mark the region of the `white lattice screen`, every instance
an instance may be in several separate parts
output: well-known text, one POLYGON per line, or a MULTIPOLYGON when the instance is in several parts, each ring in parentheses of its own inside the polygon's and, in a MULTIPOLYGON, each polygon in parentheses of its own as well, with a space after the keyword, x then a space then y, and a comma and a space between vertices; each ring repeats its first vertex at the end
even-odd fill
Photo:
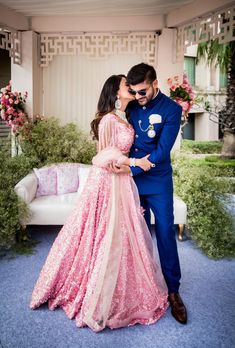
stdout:
POLYGON ((103 59, 114 55, 125 54, 141 54, 143 60, 147 61, 151 64, 155 64, 156 50, 156 37, 155 33, 140 33, 120 34, 98 33, 94 34, 90 33, 84 34, 68 34, 64 35, 58 34, 41 34, 41 67, 49 66, 48 65, 56 55, 85 55, 92 59, 103 59))
MULTIPOLYGON (((51 45, 47 54, 41 56, 41 61, 44 66, 43 71, 43 112, 45 116, 53 116, 60 119, 63 124, 70 122, 74 122, 82 129, 89 132, 90 128, 90 123, 94 116, 99 95, 104 82, 110 75, 122 73, 127 74, 130 67, 143 61, 155 64, 156 48, 156 35, 147 33, 144 41, 144 34, 139 38, 139 42, 125 39, 122 35, 120 38, 122 45, 118 46, 116 41, 117 35, 113 43, 108 34, 95 45, 91 41, 89 46, 86 40, 82 41, 73 41, 73 48, 63 36, 62 42, 58 37, 54 42, 53 54, 51 45), (79 49, 76 45, 80 42, 79 49), (109 41, 105 40, 108 35, 109 41)), ((43 35, 41 38, 41 49, 47 47, 53 43, 50 38, 46 39, 43 35)))
POLYGON ((177 58, 181 58, 186 49, 186 47, 211 40, 218 39, 220 43, 226 43, 235 40, 235 5, 221 10, 213 14, 208 15, 204 17, 179 27, 177 30, 177 58))
POLYGON ((21 64, 21 33, 20 31, 16 31, 6 28, 0 26, 0 48, 3 49, 8 50, 9 52, 10 57, 12 57, 15 64, 21 64))

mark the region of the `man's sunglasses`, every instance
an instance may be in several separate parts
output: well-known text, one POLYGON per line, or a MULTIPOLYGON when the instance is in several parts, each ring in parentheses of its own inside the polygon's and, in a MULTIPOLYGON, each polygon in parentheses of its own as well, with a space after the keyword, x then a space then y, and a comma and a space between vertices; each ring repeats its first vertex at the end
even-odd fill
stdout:
POLYGON ((128 89, 128 91, 131 95, 136 96, 134 95, 139 94, 141 96, 146 96, 148 89, 152 86, 150 85, 147 89, 143 89, 138 91, 136 91, 132 89, 128 89))

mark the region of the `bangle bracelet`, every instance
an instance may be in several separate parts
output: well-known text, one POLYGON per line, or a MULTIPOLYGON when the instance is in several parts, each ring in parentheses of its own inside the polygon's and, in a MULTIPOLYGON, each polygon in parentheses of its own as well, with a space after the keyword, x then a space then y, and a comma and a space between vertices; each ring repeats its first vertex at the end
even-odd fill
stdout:
POLYGON ((130 166, 131 166, 135 167, 136 165, 136 159, 134 158, 130 158, 130 166))

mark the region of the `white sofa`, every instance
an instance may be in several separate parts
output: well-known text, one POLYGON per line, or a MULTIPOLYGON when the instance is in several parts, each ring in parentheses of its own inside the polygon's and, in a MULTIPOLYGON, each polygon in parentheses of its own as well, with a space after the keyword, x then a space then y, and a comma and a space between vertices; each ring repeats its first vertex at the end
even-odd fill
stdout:
MULTIPOLYGON (((20 198, 28 204, 29 208, 30 216, 27 221, 22 221, 22 225, 63 225, 78 201, 91 167, 90 165, 85 165, 81 164, 79 168, 79 188, 77 192, 75 192, 57 195, 51 195, 36 197, 37 188, 38 184, 37 177, 33 172, 24 177, 15 187, 15 191, 20 198)), ((182 238, 184 225, 186 224, 187 214, 187 205, 179 198, 174 195, 174 223, 179 226, 179 234, 178 234, 180 241, 182 238)), ((151 213, 151 223, 154 224, 154 217, 151 213)))

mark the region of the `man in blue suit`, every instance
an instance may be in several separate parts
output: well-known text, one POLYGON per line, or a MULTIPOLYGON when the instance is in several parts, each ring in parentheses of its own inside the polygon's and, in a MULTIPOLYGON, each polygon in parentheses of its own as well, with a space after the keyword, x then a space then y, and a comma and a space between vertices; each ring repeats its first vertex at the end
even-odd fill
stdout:
MULTIPOLYGON (((130 106, 130 122, 133 126, 135 131, 135 139, 130 152, 131 164, 131 171, 139 192, 141 204, 145 211, 145 219, 150 228, 150 209, 152 210, 155 218, 155 229, 160 260, 162 270, 169 292, 169 300, 174 318, 182 324, 187 324, 187 311, 179 294, 179 290, 181 274, 174 228, 173 205, 173 191, 172 172, 170 152, 175 141, 180 127, 182 108, 175 102, 161 92, 158 88, 157 78, 155 69, 149 65, 142 63, 132 67, 128 73, 127 78, 127 82, 129 86, 129 92, 134 95, 136 100, 130 106), (139 167, 135 166, 135 158, 141 158, 149 154, 148 159, 152 168, 148 171, 144 171, 139 167)), ((123 165, 118 172, 128 171, 123 165)))

